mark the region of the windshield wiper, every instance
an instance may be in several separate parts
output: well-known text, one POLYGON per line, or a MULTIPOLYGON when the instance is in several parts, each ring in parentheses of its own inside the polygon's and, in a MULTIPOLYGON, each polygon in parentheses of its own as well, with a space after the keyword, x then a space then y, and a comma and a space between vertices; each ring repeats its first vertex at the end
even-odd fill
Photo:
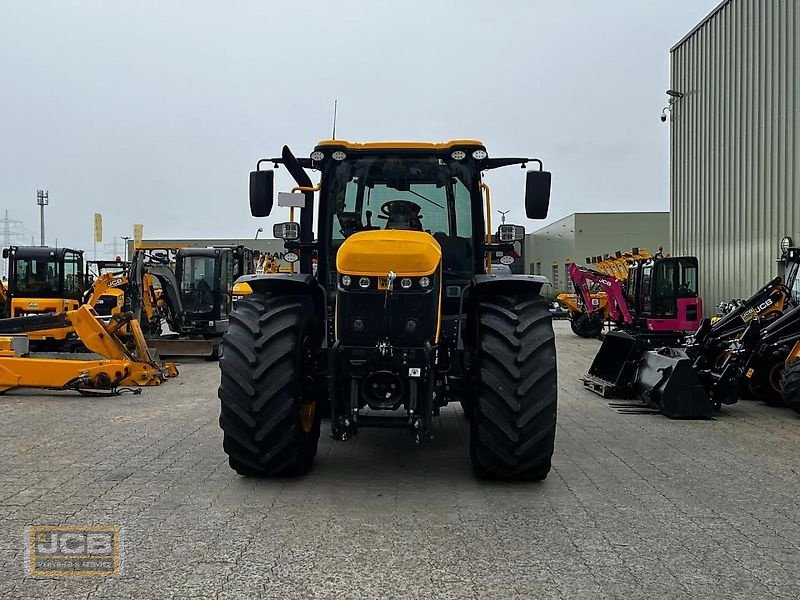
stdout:
POLYGON ((444 209, 445 207, 426 197, 410 189, 408 191, 416 196, 421 198, 438 207, 439 208, 444 209))

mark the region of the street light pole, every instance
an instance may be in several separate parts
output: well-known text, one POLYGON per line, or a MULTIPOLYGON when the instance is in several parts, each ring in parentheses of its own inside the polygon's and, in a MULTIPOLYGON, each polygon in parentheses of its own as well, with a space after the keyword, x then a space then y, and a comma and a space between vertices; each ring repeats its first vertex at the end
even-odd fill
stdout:
POLYGON ((49 204, 49 195, 48 190, 37 190, 37 203, 40 208, 40 246, 45 247, 45 226, 44 207, 49 204))

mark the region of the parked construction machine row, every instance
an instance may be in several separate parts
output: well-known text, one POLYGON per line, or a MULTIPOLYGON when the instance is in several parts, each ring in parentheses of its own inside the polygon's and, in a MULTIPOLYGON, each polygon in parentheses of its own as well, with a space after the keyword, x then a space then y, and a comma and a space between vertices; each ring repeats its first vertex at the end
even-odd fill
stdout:
POLYGON ((586 387, 606 397, 619 398, 637 398, 668 416, 678 418, 694 418, 709 417, 724 404, 735 404, 742 395, 774 404, 785 401, 797 409, 800 398, 800 367, 797 363, 800 347, 800 308, 792 296, 800 264, 800 248, 784 249, 781 259, 784 274, 773 279, 717 321, 705 318, 697 331, 680 345, 671 344, 651 333, 612 332, 607 335, 584 381, 586 387))
MULTIPOLYGON (((84 270, 83 252, 71 249, 39 247, 13 247, 3 250, 9 266, 7 315, 14 317, 60 314, 87 303, 103 317, 131 311, 140 324, 150 346, 167 356, 193 355, 217 358, 221 336, 227 328, 232 302, 232 287, 236 278, 255 271, 256 256, 253 250, 241 246, 206 248, 184 248, 177 251, 175 268, 144 251, 136 251, 131 262, 115 261, 97 261, 86 263, 96 272, 89 276, 84 270), (170 332, 164 332, 162 324, 166 324, 170 332)), ((67 326, 29 332, 29 341, 35 350, 78 351, 82 346, 74 331, 67 326)))

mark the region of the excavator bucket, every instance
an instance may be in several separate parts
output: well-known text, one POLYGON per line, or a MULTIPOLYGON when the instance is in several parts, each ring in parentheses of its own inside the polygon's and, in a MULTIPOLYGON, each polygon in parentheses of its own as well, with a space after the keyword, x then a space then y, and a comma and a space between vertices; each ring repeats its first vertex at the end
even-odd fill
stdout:
POLYGON ((646 351, 639 364, 633 386, 635 395, 653 408, 657 409, 670 418, 710 418, 713 413, 713 407, 693 366, 692 361, 682 349, 670 348, 646 351))

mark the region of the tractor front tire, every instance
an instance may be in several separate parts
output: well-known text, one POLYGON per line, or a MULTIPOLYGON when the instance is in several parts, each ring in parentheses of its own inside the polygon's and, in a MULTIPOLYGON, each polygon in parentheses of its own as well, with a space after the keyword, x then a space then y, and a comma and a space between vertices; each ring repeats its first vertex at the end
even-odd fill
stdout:
POLYGON ((470 451, 473 468, 479 476, 492 479, 536 481, 544 479, 550 471, 555 438, 557 405, 557 372, 555 340, 547 301, 543 297, 519 293, 505 295, 487 295, 479 299, 476 316, 478 387, 472 413, 470 451))
POLYGON ((316 452, 320 431, 320 412, 309 388, 313 358, 311 353, 315 337, 313 301, 305 296, 265 296, 253 293, 238 301, 235 311, 231 313, 229 327, 223 339, 223 351, 220 359, 221 381, 218 393, 221 403, 220 425, 224 433, 223 447, 229 458, 229 465, 242 476, 291 476, 303 474, 310 469, 316 452))
POLYGON ((781 388, 782 394, 785 404, 800 414, 800 358, 790 363, 783 371, 781 381, 781 388))

